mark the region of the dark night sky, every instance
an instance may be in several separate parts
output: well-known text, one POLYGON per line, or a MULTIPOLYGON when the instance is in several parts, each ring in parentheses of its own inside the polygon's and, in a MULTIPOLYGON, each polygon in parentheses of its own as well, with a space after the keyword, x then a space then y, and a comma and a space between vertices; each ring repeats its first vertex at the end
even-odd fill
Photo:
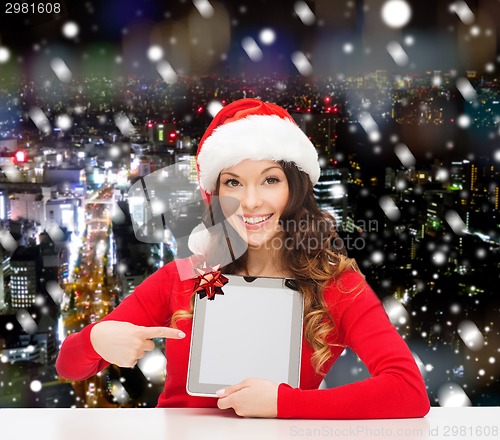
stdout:
MULTIPOLYGON (((461 60, 465 69, 469 67, 457 53, 467 51, 458 42, 460 29, 464 27, 456 15, 449 10, 450 1, 425 2, 414 0, 407 0, 412 9, 412 19, 402 30, 389 29, 380 21, 380 12, 385 0, 307 0, 318 20, 311 26, 304 25, 294 12, 295 0, 241 0, 237 1, 221 0, 211 3, 222 5, 230 17, 231 44, 238 46, 244 36, 256 37, 261 29, 271 26, 277 33, 277 44, 283 44, 284 54, 299 47, 311 51, 318 47, 333 47, 342 40, 374 45, 372 59, 359 61, 367 56, 359 51, 355 53, 357 60, 340 60, 357 68, 360 63, 363 68, 379 68, 375 59, 380 57, 375 46, 384 43, 389 39, 413 35, 421 43, 420 52, 416 58, 421 69, 445 69, 461 60), (449 64, 443 62, 442 58, 453 57, 449 64)), ((120 44, 126 32, 139 23, 152 27, 160 23, 185 23, 194 9, 192 0, 161 1, 157 0, 109 0, 103 1, 87 0, 59 0, 63 12, 58 16, 43 14, 6 14, 4 9, 0 17, 0 44, 22 54, 32 49, 33 44, 63 44, 74 50, 84 49, 85 45, 96 43, 120 44), (71 40, 64 38, 61 31, 62 25, 68 21, 75 21, 80 27, 79 36, 71 40)), ((470 26, 477 25, 484 30, 489 24, 493 29, 493 39, 500 47, 500 2, 493 0, 468 0, 467 4, 476 16, 476 21, 470 26)), ((469 43, 476 51, 484 46, 480 36, 469 43)))
MULTIPOLYGON (((86 41, 100 40, 119 41, 122 36, 122 29, 139 19, 147 19, 157 21, 167 18, 177 19, 189 13, 193 6, 190 0, 163 1, 155 0, 108 0, 104 1, 78 0, 58 0, 62 7, 62 11, 59 17, 47 14, 5 14, 5 7, 0 16, 2 23, 0 31, 3 44, 12 47, 20 47, 31 44, 41 37, 56 41, 60 36, 60 24, 67 20, 76 20, 82 27, 81 38, 86 41), (99 29, 92 29, 96 24, 99 29)), ((257 26, 291 26, 298 20, 293 11, 294 1, 278 0, 225 1, 218 2, 224 4, 231 16, 238 19, 239 25, 251 28, 257 26), (241 6, 245 8, 242 14, 241 6)), ((413 15, 408 27, 431 30, 437 26, 436 11, 440 2, 421 2, 413 0, 408 3, 412 4, 413 15)), ((361 21, 362 0, 353 1, 358 14, 358 21, 361 21)), ((331 11, 346 1, 331 0, 331 11)), ((469 0, 468 4, 472 9, 478 2, 469 0)), ((314 1, 309 3, 313 8, 314 1)), ((39 3, 38 0, 30 3, 39 3)))

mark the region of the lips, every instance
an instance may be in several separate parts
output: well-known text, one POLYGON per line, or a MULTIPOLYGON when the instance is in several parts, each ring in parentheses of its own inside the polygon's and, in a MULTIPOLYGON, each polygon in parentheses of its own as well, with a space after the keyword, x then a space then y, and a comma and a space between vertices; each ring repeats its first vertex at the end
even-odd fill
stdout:
POLYGON ((269 215, 262 216, 244 217, 244 222, 247 224, 255 225, 256 224, 261 223, 269 219, 273 214, 267 214, 269 215))
POLYGON ((274 214, 266 214, 268 215, 256 216, 238 216, 238 217, 244 224, 247 229, 254 229, 258 228, 269 220, 273 215, 274 214))

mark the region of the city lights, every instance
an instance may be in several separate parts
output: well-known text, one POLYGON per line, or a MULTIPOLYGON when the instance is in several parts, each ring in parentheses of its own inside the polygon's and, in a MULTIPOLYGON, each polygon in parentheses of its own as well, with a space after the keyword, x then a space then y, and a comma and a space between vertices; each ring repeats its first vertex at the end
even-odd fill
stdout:
MULTIPOLYGON (((153 407, 166 379, 165 341, 155 341, 155 349, 129 372, 110 365, 87 381, 69 381, 59 377, 54 365, 62 341, 115 310, 147 277, 188 253, 188 232, 201 222, 203 210, 195 155, 206 128, 224 107, 241 98, 256 98, 281 105, 316 148, 322 173, 312 191, 320 210, 333 216, 341 242, 382 302, 390 320, 410 348, 425 381, 432 406, 497 406, 500 386, 498 279, 500 268, 500 90, 498 40, 500 26, 491 2, 419 2, 415 0, 347 1, 332 8, 329 1, 258 2, 160 1, 121 3, 118 11, 111 2, 68 2, 61 14, 12 15, 0 31, 0 250, 3 283, 0 292, 0 407, 153 407)), ((332 388, 360 378, 362 362, 343 351, 341 369, 327 374, 324 384, 332 388)))

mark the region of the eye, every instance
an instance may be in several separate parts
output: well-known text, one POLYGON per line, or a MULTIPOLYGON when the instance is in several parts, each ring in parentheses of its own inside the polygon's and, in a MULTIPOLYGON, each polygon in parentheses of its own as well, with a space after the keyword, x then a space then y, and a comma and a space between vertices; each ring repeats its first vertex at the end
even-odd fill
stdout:
POLYGON ((267 177, 265 180, 266 183, 271 185, 274 184, 278 183, 281 181, 277 178, 273 177, 267 177))
POLYGON ((224 184, 225 186, 230 187, 235 187, 239 185, 239 182, 235 179, 229 179, 224 182, 224 184))

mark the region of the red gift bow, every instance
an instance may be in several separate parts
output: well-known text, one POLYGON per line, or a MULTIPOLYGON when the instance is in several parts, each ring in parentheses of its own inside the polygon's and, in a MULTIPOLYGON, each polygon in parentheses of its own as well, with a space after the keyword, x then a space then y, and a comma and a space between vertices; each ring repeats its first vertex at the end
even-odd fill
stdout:
POLYGON ((221 288, 229 281, 227 278, 222 275, 220 269, 219 271, 220 264, 210 268, 205 262, 202 268, 196 268, 196 270, 199 274, 195 283, 194 292, 199 292, 201 299, 207 296, 208 300, 214 300, 215 294, 224 294, 221 288))

